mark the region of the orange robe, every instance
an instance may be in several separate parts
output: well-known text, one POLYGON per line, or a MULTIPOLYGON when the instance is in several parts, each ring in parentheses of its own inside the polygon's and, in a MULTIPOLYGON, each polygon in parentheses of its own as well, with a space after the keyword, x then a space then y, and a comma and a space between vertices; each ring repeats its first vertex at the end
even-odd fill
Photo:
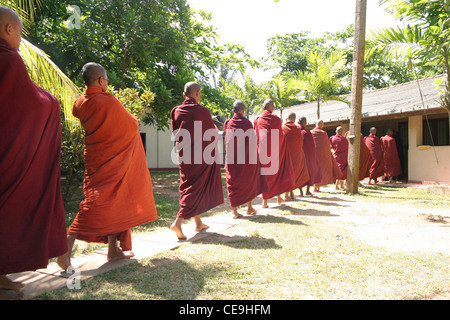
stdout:
POLYGON ((385 176, 390 177, 394 177, 399 176, 402 172, 401 166, 396 143, 395 138, 389 135, 386 135, 380 138, 383 151, 384 168, 385 176))
POLYGON ((291 121, 287 121, 282 127, 283 132, 285 136, 288 150, 291 157, 294 173, 294 189, 302 187, 309 182, 309 174, 304 153, 303 148, 303 136, 300 128, 296 124, 291 121))
POLYGON ((112 94, 102 92, 101 88, 95 87, 88 87, 84 95, 77 99, 74 105, 73 114, 80 120, 85 132, 85 150, 84 154, 85 168, 85 174, 83 190, 85 199, 80 203, 79 212, 69 229, 69 234, 78 234, 78 239, 90 242, 107 242, 107 236, 118 235, 121 248, 125 251, 131 250, 131 228, 157 219, 157 212, 153 194, 151 177, 148 168, 143 145, 139 132, 138 122, 112 94))
POLYGON ((332 154, 329 140, 328 135, 325 131, 317 127, 310 131, 313 137, 316 150, 316 155, 317 159, 322 176, 321 180, 316 184, 320 186, 326 185, 332 183, 337 179, 343 175, 335 159, 332 154))

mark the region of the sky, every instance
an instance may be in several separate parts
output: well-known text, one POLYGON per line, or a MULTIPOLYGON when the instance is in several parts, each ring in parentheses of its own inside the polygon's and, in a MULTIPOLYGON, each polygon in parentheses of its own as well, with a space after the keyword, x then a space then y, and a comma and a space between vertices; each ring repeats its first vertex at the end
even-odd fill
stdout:
MULTIPOLYGON (((274 35, 304 31, 310 31, 310 37, 322 37, 326 31, 333 32, 342 31, 348 26, 355 22, 355 16, 356 0, 280 0, 276 2, 272 0, 186 0, 193 9, 201 9, 209 12, 213 15, 210 23, 220 37, 219 42, 224 43, 230 43, 241 44, 252 57, 259 59, 267 54, 266 44, 268 39, 274 35)), ((393 16, 383 10, 386 6, 380 7, 378 4, 379 0, 367 0, 366 25, 366 34, 371 29, 375 29, 398 26, 400 22, 394 20, 393 16)), ((257 82, 269 80, 272 73, 259 71, 251 74, 257 82)))

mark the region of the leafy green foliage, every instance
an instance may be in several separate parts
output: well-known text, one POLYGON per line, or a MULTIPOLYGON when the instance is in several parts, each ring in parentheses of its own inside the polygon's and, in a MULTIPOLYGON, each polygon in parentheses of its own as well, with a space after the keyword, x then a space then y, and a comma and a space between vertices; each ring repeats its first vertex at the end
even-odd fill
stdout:
MULTIPOLYGON (((47 51, 67 75, 81 86, 80 70, 84 63, 92 61, 102 64, 107 71, 110 84, 116 88, 131 88, 140 92, 151 91, 156 95, 150 109, 142 119, 145 123, 155 124, 161 128, 168 125, 169 111, 183 100, 183 87, 186 82, 196 80, 204 86, 209 86, 210 75, 218 71, 222 65, 243 70, 254 62, 240 45, 217 45, 218 36, 206 22, 211 18, 208 13, 191 9, 185 0, 169 0, 155 1, 123 0, 93 1, 85 0, 71 1, 70 5, 79 7, 81 12, 80 28, 68 29, 65 23, 69 16, 65 2, 52 0, 45 2, 42 8, 37 14, 32 36, 35 41, 47 51)), ((214 109, 225 110, 229 107, 206 94, 212 90, 204 90, 205 102, 213 101, 218 104, 205 105, 214 109)))

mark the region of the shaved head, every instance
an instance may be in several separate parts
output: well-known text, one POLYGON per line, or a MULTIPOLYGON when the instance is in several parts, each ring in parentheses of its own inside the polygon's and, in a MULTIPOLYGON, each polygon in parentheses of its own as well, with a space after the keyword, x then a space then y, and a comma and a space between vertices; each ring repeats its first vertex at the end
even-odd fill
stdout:
POLYGON ((184 94, 189 97, 190 97, 195 93, 201 90, 200 86, 198 83, 194 82, 189 82, 185 84, 184 90, 184 94))
POLYGON ((263 104, 263 108, 264 110, 268 110, 272 111, 274 106, 274 104, 273 100, 269 99, 266 99, 263 104))
POLYGON ((91 86, 95 84, 99 78, 106 78, 106 71, 100 64, 92 62, 89 62, 84 65, 82 69, 82 73, 83 79, 85 83, 87 86, 91 86))
POLYGON ((5 40, 9 45, 9 46, 13 48, 18 49, 20 45, 23 26, 21 21, 18 15, 13 10, 6 6, 0 4, 0 38, 5 40))

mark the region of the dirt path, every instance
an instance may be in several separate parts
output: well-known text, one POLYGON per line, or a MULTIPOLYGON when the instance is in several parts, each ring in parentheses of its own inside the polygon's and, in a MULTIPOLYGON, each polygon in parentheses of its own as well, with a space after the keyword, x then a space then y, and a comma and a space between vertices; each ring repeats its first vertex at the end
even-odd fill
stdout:
POLYGON ((403 252, 429 252, 450 254, 450 209, 422 208, 403 204, 381 203, 362 201, 357 201, 346 196, 333 195, 324 193, 317 197, 303 199, 303 201, 316 203, 318 209, 322 209, 332 201, 337 204, 329 208, 331 215, 322 215, 320 219, 325 219, 336 225, 344 227, 355 237, 369 244, 384 247, 394 251, 403 252))
MULTIPOLYGON (((296 196, 295 207, 302 207, 302 201, 309 209, 301 209, 297 214, 311 216, 326 220, 337 226, 343 227, 350 232, 352 236, 366 243, 399 252, 428 252, 450 254, 450 209, 419 207, 405 204, 369 202, 355 199, 346 195, 333 192, 333 187, 322 188, 323 192, 313 197, 302 197, 296 196)), ((171 178, 160 178, 154 181, 155 191, 175 198, 179 197, 178 188, 179 180, 171 178)), ((228 200, 226 198, 224 203, 212 210, 222 212, 230 208, 228 200)), ((262 201, 260 197, 254 201, 255 207, 259 207, 262 201)), ((286 202, 287 207, 295 202, 286 202)), ((274 198, 270 202, 275 203, 274 198)))

